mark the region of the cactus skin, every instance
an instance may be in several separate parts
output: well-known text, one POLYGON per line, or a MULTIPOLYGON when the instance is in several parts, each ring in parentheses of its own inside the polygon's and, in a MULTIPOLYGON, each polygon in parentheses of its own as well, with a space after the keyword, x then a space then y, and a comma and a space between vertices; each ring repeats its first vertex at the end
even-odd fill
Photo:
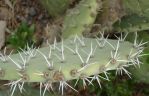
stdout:
POLYGON ((70 0, 39 0, 43 6, 44 7, 45 7, 48 12, 50 16, 57 17, 64 13, 64 10, 65 12, 67 8, 68 8, 70 0))
POLYGON ((148 0, 122 0, 123 2, 124 8, 125 6, 125 11, 129 13, 130 14, 135 13, 149 18, 149 10, 148 6, 149 6, 148 0))
POLYGON ((68 12, 65 17, 64 19, 62 32, 63 34, 63 38, 67 38, 71 35, 77 34, 78 35, 82 35, 83 32, 88 32, 90 31, 93 24, 96 18, 97 14, 100 9, 102 4, 101 0, 81 0, 77 6, 73 9, 68 10, 68 12))
MULTIPOLYGON (((26 82, 44 82, 48 80, 50 80, 50 82, 58 82, 62 80, 71 80, 73 79, 84 78, 80 76, 90 77, 89 76, 98 74, 104 72, 102 71, 115 70, 121 65, 119 64, 126 65, 126 62, 130 62, 127 58, 132 48, 134 49, 132 52, 132 54, 137 52, 137 50, 133 48, 133 43, 126 42, 114 40, 106 40, 108 43, 106 43, 104 39, 97 42, 97 39, 92 39, 84 38, 85 45, 81 45, 83 44, 77 42, 81 39, 77 39, 75 44, 71 43, 70 44, 70 39, 69 39, 57 44, 57 47, 53 47, 55 46, 55 44, 50 47, 53 48, 57 48, 55 49, 51 49, 51 58, 46 60, 49 60, 50 63, 54 62, 53 63, 53 67, 48 67, 47 63, 45 59, 41 54, 41 52, 46 56, 48 56, 49 51, 49 47, 42 48, 40 49, 35 49, 37 50, 41 50, 36 53, 35 57, 30 58, 30 59, 26 64, 25 70, 22 69, 18 70, 16 69, 20 69, 11 61, 14 60, 15 62, 22 61, 20 55, 18 54, 11 55, 9 59, 5 62, 1 61, 0 64, 0 69, 1 67, 0 74, 0 79, 5 80, 17 80, 21 79, 21 81, 26 82), (125 60, 123 61, 117 61, 114 59, 112 61, 111 52, 114 54, 116 52, 112 52, 114 50, 118 50, 118 52, 114 58, 116 58, 119 53, 120 60, 125 60), (78 45, 79 46, 75 49, 79 52, 78 56, 77 51, 74 53, 69 50, 71 47, 74 51, 77 43, 78 45), (83 64, 83 60, 82 63, 79 56, 80 54, 81 57, 86 63, 83 64), (103 44, 105 42, 104 46, 102 47, 98 45, 99 43, 103 44), (61 60, 57 59, 57 54, 59 57, 61 60), (110 47, 112 46, 108 44, 110 43, 111 44, 115 47, 110 47), (90 52, 94 52, 94 53, 90 55, 89 56, 90 52), (112 63, 107 63, 111 60, 112 63), (102 68, 106 67, 106 69, 105 70, 102 68), (66 44, 68 46, 65 48, 66 44), (120 46, 118 49, 116 47, 120 46), (64 52, 64 58, 63 56, 63 52, 64 52), (20 74, 22 75, 20 77, 19 73, 20 74), (64 51, 61 51, 63 50, 63 49, 64 47, 64 51), (62 55, 62 59, 61 57, 60 55, 62 55), (96 48, 95 53, 94 51, 96 48), (85 51, 86 53, 83 52, 85 51), (88 62, 87 60, 88 57, 88 62), (85 69, 80 69, 83 68, 85 69)), ((23 57, 27 56, 24 53, 20 53, 23 57)), ((21 67, 21 63, 17 63, 20 65, 21 67)))
POLYGON ((112 28, 116 31, 121 32, 137 32, 145 30, 148 30, 149 28, 149 18, 143 17, 145 16, 140 16, 136 14, 133 14, 125 16, 122 18, 121 19, 120 23, 119 21, 114 24, 113 25, 114 28, 112 28))
MULTIPOLYGON (((149 84, 149 70, 148 72, 149 68, 149 44, 148 42, 145 46, 143 53, 145 55, 140 58, 140 59, 143 64, 141 64, 140 68, 135 69, 132 67, 133 68, 129 68, 129 70, 133 75, 134 79, 138 82, 143 82, 149 84)), ((149 35, 148 31, 140 31, 142 32, 138 32, 138 40, 142 40, 143 37, 143 41, 149 41, 149 35)), ((133 42, 130 38, 132 38, 133 33, 130 33, 127 38, 128 41, 133 42)))

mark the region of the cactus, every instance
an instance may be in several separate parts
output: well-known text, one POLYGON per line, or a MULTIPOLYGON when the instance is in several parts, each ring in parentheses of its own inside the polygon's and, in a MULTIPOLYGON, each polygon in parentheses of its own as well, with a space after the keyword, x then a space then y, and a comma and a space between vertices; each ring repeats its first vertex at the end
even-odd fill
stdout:
POLYGON ((54 17, 57 17, 64 13, 64 10, 65 12, 68 7, 70 0, 39 0, 40 2, 43 6, 44 7, 45 7, 50 15, 54 17))
POLYGON ((83 32, 90 32, 92 26, 96 18, 98 12, 101 8, 101 4, 102 4, 101 0, 81 0, 78 5, 74 8, 69 10, 68 11, 64 19, 62 32, 63 34, 63 38, 67 38, 71 35, 78 34, 78 35, 82 35, 83 32))
POLYGON ((149 6, 148 0, 122 0, 123 2, 124 7, 126 12, 128 12, 130 14, 135 13, 149 18, 149 10, 148 6, 149 6))
MULTIPOLYGON (((148 72, 149 68, 149 62, 148 64, 149 60, 149 43, 147 43, 143 52, 144 56, 143 54, 140 59, 143 64, 141 64, 140 68, 138 68, 134 70, 134 68, 129 68, 129 70, 132 74, 133 72, 133 77, 135 77, 135 79, 138 83, 139 82, 149 83, 148 79, 149 81, 149 70, 148 72)), ((149 41, 149 33, 146 31, 142 31, 138 33, 138 40, 142 40, 142 37, 144 41, 149 41)), ((128 36, 127 40, 128 40, 132 42, 134 41, 130 40, 130 36, 132 38, 133 33, 130 33, 128 36)))
MULTIPOLYGON (((63 95, 63 90, 64 86, 67 86, 71 88, 76 91, 77 91, 69 85, 66 81, 76 79, 82 79, 83 81, 84 86, 86 86, 86 82, 88 82, 92 84, 89 78, 93 79, 92 80, 96 79, 100 86, 100 81, 99 77, 101 77, 97 74, 104 73, 105 73, 106 78, 108 81, 107 71, 110 70, 116 70, 116 74, 120 72, 122 74, 123 70, 130 78, 130 74, 125 68, 125 67, 129 67, 131 65, 139 65, 139 63, 138 58, 143 49, 142 47, 143 43, 137 44, 136 42, 136 38, 134 44, 124 41, 125 38, 121 38, 118 40, 111 40, 103 37, 95 39, 83 38, 77 36, 76 35, 74 39, 70 38, 65 40, 60 43, 56 43, 56 42, 48 47, 37 49, 27 47, 27 51, 23 50, 23 52, 19 52, 18 54, 8 55, 10 56, 5 56, 5 51, 1 58, 0 65, 1 70, 0 71, 0 79, 3 80, 9 80, 13 82, 9 83, 13 88, 13 90, 16 88, 17 84, 23 84, 26 82, 37 82, 44 83, 46 88, 48 86, 52 87, 52 83, 56 82, 60 82, 60 83, 59 87, 63 95)), ((13 93, 14 91, 11 92, 13 93)))
POLYGON ((133 14, 125 16, 120 20, 122 21, 118 21, 114 24, 113 25, 114 28, 112 28, 116 31, 121 32, 137 32, 145 30, 148 30, 149 28, 149 18, 143 17, 145 16, 140 16, 136 14, 133 14))
MULTIPOLYGON (((132 65, 140 67, 140 63, 139 58, 144 49, 143 45, 147 43, 137 43, 137 34, 133 43, 126 41, 125 42, 126 36, 117 37, 118 40, 114 40, 108 39, 108 35, 105 39, 102 33, 100 38, 85 38, 80 36, 84 32, 88 32, 90 31, 95 20, 98 12, 101 8, 102 4, 102 0, 81 0, 78 5, 74 8, 68 11, 64 19, 62 31, 62 38, 61 42, 57 43, 56 39, 54 40, 54 44, 47 46, 49 47, 37 48, 27 46, 25 50, 23 49, 19 49, 23 52, 19 52, 16 54, 10 54, 6 56, 6 48, 2 54, 1 52, 0 63, 0 80, 8 80, 12 82, 5 84, 10 86, 11 96, 13 96, 17 86, 22 94, 24 87, 23 87, 25 83, 31 83, 35 82, 40 83, 40 96, 42 95, 45 96, 45 92, 50 88, 53 89, 52 84, 59 81, 59 89, 62 95, 65 87, 67 86, 77 92, 78 91, 66 82, 75 79, 77 80, 75 86, 79 80, 83 80, 83 87, 87 86, 88 83, 93 85, 91 81, 96 80, 101 88, 100 79, 110 80, 107 73, 109 70, 116 70, 116 74, 122 75, 123 72, 131 78, 131 73, 124 69, 132 65), (102 72, 106 77, 99 76, 102 72), (43 86, 44 89, 42 93, 43 86)), ((49 9, 53 16, 57 16, 63 9, 57 10, 56 13, 53 13, 53 9, 49 9)), ((61 4, 67 0, 60 0, 61 4)), ((113 22, 117 21, 117 18, 111 21, 113 22)), ((56 2, 56 0, 50 1, 49 2, 56 2)), ((55 8, 54 5, 50 8, 55 8)), ((136 19, 133 16, 132 19, 136 19)), ((139 19, 143 19, 140 16, 139 19)), ((142 28, 145 25, 141 25, 142 28)), ((135 21, 131 23, 136 23, 135 21)), ((50 3, 48 4, 54 4, 50 3)), ((149 22, 144 22, 147 23, 149 22)), ((146 29, 146 24, 145 27, 146 29)))

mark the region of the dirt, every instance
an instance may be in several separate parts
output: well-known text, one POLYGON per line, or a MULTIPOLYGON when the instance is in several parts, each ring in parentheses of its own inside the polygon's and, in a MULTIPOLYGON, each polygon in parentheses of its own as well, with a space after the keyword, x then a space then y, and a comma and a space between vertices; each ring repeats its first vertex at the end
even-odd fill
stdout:
POLYGON ((29 25, 35 24, 35 30, 34 34, 37 42, 36 42, 37 44, 41 42, 44 36, 45 29, 44 29, 47 25, 47 24, 52 22, 53 21, 51 17, 48 15, 47 11, 43 8, 42 7, 37 1, 38 0, 8 0, 11 4, 6 3, 5 0, 1 0, 0 3, 0 20, 5 20, 7 23, 7 27, 9 31, 10 32, 6 31, 7 36, 9 36, 11 32, 12 32, 19 26, 21 22, 27 22, 28 26, 29 25), (14 2, 11 1, 16 1, 14 2), (9 6, 12 5, 11 7, 9 6))

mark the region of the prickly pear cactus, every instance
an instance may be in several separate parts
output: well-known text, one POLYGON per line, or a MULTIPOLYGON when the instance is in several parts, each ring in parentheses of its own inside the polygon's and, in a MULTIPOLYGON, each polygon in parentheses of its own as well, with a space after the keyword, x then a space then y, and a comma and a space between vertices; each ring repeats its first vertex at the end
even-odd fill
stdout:
MULTIPOLYGON (((125 38, 119 38, 119 40, 111 40, 103 37, 94 39, 84 38, 76 36, 74 38, 70 38, 65 40, 60 43, 56 43, 56 42, 48 47, 37 49, 27 47, 27 50, 23 50, 17 54, 10 55, 6 56, 4 51, 4 55, 1 54, 0 69, 1 67, 0 74, 0 79, 3 80, 10 80, 11 82, 7 84, 11 86, 11 92, 12 90, 11 96, 13 95, 16 88, 18 86, 21 91, 22 91, 24 83, 29 82, 38 82, 42 85, 41 86, 45 86, 45 88, 43 93, 43 95, 47 89, 48 91, 47 87, 52 89, 52 83, 57 82, 59 82, 59 90, 63 93, 65 86, 69 87, 75 91, 77 92, 77 90, 67 83, 68 80, 79 79, 83 80, 83 86, 87 86, 87 82, 91 84, 92 84, 92 80, 97 80, 100 86, 100 77, 104 78, 99 75, 100 73, 104 73, 106 77, 105 79, 109 80, 107 73, 107 71, 112 70, 116 70, 116 74, 122 74, 123 71, 130 77, 131 74, 124 68, 131 66, 132 65, 139 66, 140 63, 138 58, 142 52, 143 48, 142 45, 145 43, 141 43, 137 44, 135 38, 134 44, 124 41, 125 38)), ((40 87, 40 92, 42 91, 42 87, 40 87)))
POLYGON ((142 16, 140 16, 136 14, 130 14, 132 15, 123 16, 125 17, 121 18, 121 21, 117 21, 117 22, 113 24, 113 28, 115 31, 122 32, 137 32, 145 30, 148 30, 149 28, 149 18, 142 16))
MULTIPOLYGON (((149 68, 149 62, 148 64, 149 60, 149 43, 147 43, 144 48, 143 54, 140 58, 140 59, 142 63, 140 67, 141 68, 132 68, 134 67, 130 68, 129 69, 129 70, 132 74, 133 72, 133 77, 135 77, 135 79, 138 83, 139 82, 149 83, 148 78, 149 80, 149 70, 148 72, 149 68)), ((142 32, 138 32, 138 40, 142 40, 143 37, 143 41, 149 41, 149 35, 148 31, 140 31, 142 32)), ((133 33, 130 33, 127 38, 127 40, 131 41, 132 43, 132 41, 129 37, 133 38, 132 37, 133 33)))
MULTIPOLYGON (((25 89, 24 85, 27 83, 31 84, 35 82, 40 84, 39 93, 40 96, 46 96, 46 91, 53 90, 53 83, 59 83, 58 88, 62 95, 64 94, 64 87, 68 87, 76 92, 78 91, 72 86, 68 82, 68 81, 76 79, 76 86, 79 80, 83 80, 83 85, 84 87, 89 84, 93 85, 92 80, 96 80, 101 88, 100 79, 110 80, 109 79, 107 72, 111 70, 115 70, 116 74, 120 74, 125 73, 131 78, 131 73, 125 69, 130 66, 140 67, 140 63, 139 57, 142 57, 144 55, 140 53, 142 53, 144 49, 143 45, 147 42, 137 42, 137 34, 132 44, 131 42, 125 41, 127 34, 124 37, 123 34, 115 40, 108 39, 108 36, 105 38, 103 33, 100 38, 96 37, 97 38, 85 38, 80 36, 83 32, 87 32, 91 31, 93 25, 96 19, 98 11, 102 8, 102 0, 81 0, 74 8, 67 12, 62 25, 62 37, 61 42, 57 43, 56 38, 53 45, 48 44, 48 47, 38 48, 31 47, 27 46, 26 49, 20 49, 17 54, 12 54, 6 55, 6 48, 0 55, 0 80, 8 80, 11 82, 4 85, 10 86, 10 96, 13 96, 17 89, 22 93, 25 89), (105 77, 101 77, 100 73, 104 73, 105 77)), ((54 2, 49 4, 56 4, 55 2, 60 2, 60 5, 63 4, 67 0, 49 0, 49 2, 54 2)), ((144 24, 144 22, 140 21, 139 22, 139 26, 144 27, 140 30, 147 28, 146 23, 148 24, 148 22, 145 23, 145 25, 140 24, 140 22, 144 24)), ((59 9, 53 14, 53 9, 49 9, 51 14, 55 15, 59 14, 59 9)), ((135 24, 138 23, 134 17, 131 17, 135 24)), ((117 18, 111 21, 115 21, 109 25, 111 26, 115 22, 119 19, 117 18)), ((132 28, 127 31, 133 30, 132 28)), ((139 19, 143 19, 140 16, 139 19)), ((121 28, 120 31, 124 31, 121 28)), ((51 6, 50 6, 52 8, 56 7, 51 6)), ((123 20, 126 21, 128 20, 123 20)), ((124 28, 125 30, 125 25, 124 28)))
POLYGON ((78 35, 82 35, 83 32, 88 32, 90 31, 93 24, 96 18, 98 12, 101 8, 101 4, 102 4, 101 0, 81 0, 78 5, 74 8, 70 10, 68 10, 68 12, 65 17, 64 20, 63 28, 62 30, 63 34, 63 38, 67 38, 71 35, 78 34, 78 35))
POLYGON ((146 17, 149 17, 149 10, 148 6, 149 6, 148 0, 122 0, 123 2, 123 4, 126 10, 129 14, 135 13, 146 17))

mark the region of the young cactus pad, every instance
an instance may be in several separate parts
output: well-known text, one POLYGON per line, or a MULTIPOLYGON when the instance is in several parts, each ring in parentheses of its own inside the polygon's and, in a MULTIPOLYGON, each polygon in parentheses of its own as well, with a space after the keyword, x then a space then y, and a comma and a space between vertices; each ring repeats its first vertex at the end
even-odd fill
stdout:
MULTIPOLYGON (((116 70, 116 74, 123 71, 130 76, 130 74, 125 68, 125 67, 129 67, 131 65, 139 65, 140 62, 139 62, 138 58, 143 49, 142 44, 137 44, 136 42, 136 38, 134 44, 124 41, 123 37, 118 39, 120 40, 111 40, 103 37, 99 38, 85 38, 76 36, 73 38, 69 38, 59 43, 54 42, 54 44, 47 47, 36 49, 27 47, 27 51, 20 52, 17 54, 10 55, 6 56, 4 51, 4 55, 1 55, 0 60, 1 58, 0 65, 0 79, 3 80, 9 80, 13 82, 9 83, 15 90, 16 84, 28 82, 38 82, 43 83, 47 83, 48 85, 54 82, 60 82, 60 89, 63 93, 63 87, 67 86, 73 89, 71 86, 66 83, 66 81, 74 79, 81 79, 85 82, 89 82, 91 83, 88 78, 92 78, 92 80, 96 79, 100 85, 98 76, 100 75, 97 74, 103 73, 106 75, 106 79, 108 79, 106 72, 109 70, 116 70)), ((87 84, 83 82, 84 86, 87 84)))
POLYGON ((82 32, 88 32, 90 31, 93 24, 96 18, 98 12, 101 8, 102 4, 101 0, 81 0, 77 6, 76 4, 76 7, 72 9, 68 10, 68 11, 64 19, 63 30, 62 29, 63 34, 63 38, 67 38, 71 35, 78 34, 78 35, 82 35, 82 32))

